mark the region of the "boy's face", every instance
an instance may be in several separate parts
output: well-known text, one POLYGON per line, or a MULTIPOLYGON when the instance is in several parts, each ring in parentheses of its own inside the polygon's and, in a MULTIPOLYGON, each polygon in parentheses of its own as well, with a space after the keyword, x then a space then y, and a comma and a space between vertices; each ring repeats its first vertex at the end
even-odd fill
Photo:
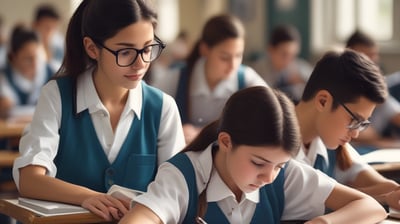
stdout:
POLYGON ((331 99, 326 101, 325 105, 321 105, 321 109, 320 114, 317 118, 316 127, 319 135, 323 141, 326 146, 331 149, 336 149, 339 145, 343 145, 349 142, 354 138, 358 137, 360 130, 358 129, 350 129, 349 126, 351 124, 357 123, 351 114, 355 115, 360 122, 367 121, 375 108, 376 104, 369 100, 364 97, 360 97, 356 102, 350 103, 344 103, 344 106, 338 105, 337 109, 332 110, 332 102, 333 98, 331 96, 331 99), (347 107, 348 111, 344 108, 347 107))

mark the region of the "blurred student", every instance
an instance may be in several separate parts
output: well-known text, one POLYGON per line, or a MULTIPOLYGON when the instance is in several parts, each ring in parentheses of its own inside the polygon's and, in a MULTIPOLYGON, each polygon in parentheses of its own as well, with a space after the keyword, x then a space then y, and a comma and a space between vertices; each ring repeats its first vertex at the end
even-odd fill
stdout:
POLYGON ((8 61, 4 69, 0 74, 0 110, 1 118, 5 119, 11 116, 31 118, 39 96, 41 87, 52 77, 55 72, 53 68, 47 63, 42 56, 42 46, 36 33, 32 30, 21 25, 17 25, 13 30, 10 39, 10 45, 8 55, 8 61))
POLYGON ((306 224, 329 223, 375 223, 383 219, 386 215, 383 209, 378 203, 368 196, 338 183, 308 166, 291 159, 291 155, 298 151, 301 139, 293 104, 284 94, 267 87, 260 86, 249 88, 236 92, 227 102, 220 118, 203 129, 194 141, 189 144, 183 151, 161 166, 154 182, 150 184, 147 192, 134 199, 135 203, 130 212, 122 219, 121 224, 136 223, 196 223, 196 217, 200 217, 208 223, 280 223, 280 220, 308 220, 306 224), (323 214, 325 206, 335 211, 327 215, 323 214))
POLYGON ((33 26, 34 30, 38 33, 44 47, 47 61, 51 64, 57 69, 59 68, 62 62, 64 55, 64 37, 61 33, 59 29, 61 22, 61 18, 59 14, 55 8, 51 5, 47 4, 42 4, 44 5, 39 5, 36 9, 34 17, 33 26))
MULTIPOLYGON (((395 147, 399 146, 395 139, 400 135, 400 104, 398 100, 390 94, 389 95, 385 102, 377 107, 374 111, 371 117, 371 127, 364 131, 355 142, 361 146, 357 147, 361 150, 366 149, 374 150, 378 148, 395 147)), ((375 40, 372 37, 365 33, 360 31, 355 31, 349 38, 346 43, 346 47, 352 49, 365 55, 377 65, 381 69, 379 57, 379 47, 375 40)))
POLYGON ((261 75, 268 85, 272 87, 277 88, 286 93, 290 98, 296 102, 300 100, 305 84, 312 71, 312 68, 310 64, 304 60, 298 57, 301 45, 300 34, 295 27, 285 24, 287 25, 280 25, 275 27, 270 35, 268 45, 264 56, 256 60, 252 65, 256 72, 261 75))
POLYGON ((370 195, 380 202, 396 209, 400 209, 400 189, 399 184, 382 176, 360 158, 360 156, 349 143, 353 138, 357 138, 359 134, 367 128, 370 123, 369 119, 376 105, 384 102, 387 96, 387 90, 385 81, 378 67, 370 60, 364 56, 352 50, 347 50, 341 53, 328 52, 317 63, 307 83, 301 100, 296 107, 296 111, 299 122, 303 144, 300 151, 296 154, 296 159, 324 172, 341 183, 359 190, 370 195))
POLYGON ((5 67, 7 60, 7 40, 5 32, 4 23, 4 21, 1 15, 0 18, 0 70, 1 70, 5 67))
POLYGON ((108 221, 119 218, 128 211, 129 203, 112 197, 105 192, 114 184, 146 192, 147 186, 154 178, 159 164, 167 160, 185 145, 178 109, 173 98, 156 89, 145 84, 142 80, 151 62, 157 59, 165 46, 154 33, 157 15, 149 3, 141 0, 85 0, 78 6, 69 23, 66 41, 67 50, 61 69, 57 74, 57 78, 49 82, 44 86, 31 124, 20 140, 20 157, 14 161, 13 176, 21 196, 80 205, 108 221))
POLYGON ((183 124, 186 142, 190 142, 206 124, 218 118, 226 101, 232 94, 238 90, 246 87, 266 84, 258 74, 254 70, 249 67, 242 65, 242 61, 245 44, 244 40, 245 32, 244 26, 240 20, 232 15, 227 14, 223 14, 212 17, 208 20, 203 28, 200 40, 195 45, 192 51, 189 55, 184 66, 173 70, 168 74, 159 74, 153 77, 152 85, 158 87, 174 97, 178 105, 183 124))

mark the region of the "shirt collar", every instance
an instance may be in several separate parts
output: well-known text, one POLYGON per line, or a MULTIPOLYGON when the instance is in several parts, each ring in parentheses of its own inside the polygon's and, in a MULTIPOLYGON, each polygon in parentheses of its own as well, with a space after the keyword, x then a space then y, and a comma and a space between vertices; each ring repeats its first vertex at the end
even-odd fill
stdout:
MULTIPOLYGON (((105 113, 108 113, 105 107, 101 101, 97 93, 94 83, 92 74, 93 70, 88 70, 78 78, 77 91, 77 97, 76 101, 77 107, 77 113, 79 113, 87 109, 88 109, 90 114, 102 111, 105 113)), ((142 98, 142 87, 140 82, 135 89, 129 89, 129 95, 127 101, 123 114, 130 113, 128 112, 133 111, 139 119, 141 118, 142 98)))
POLYGON ((206 95, 210 95, 212 94, 216 96, 226 97, 226 93, 231 93, 236 91, 238 86, 237 76, 235 75, 237 71, 235 71, 226 78, 228 79, 221 80, 217 85, 211 93, 206 80, 205 68, 206 58, 201 58, 197 60, 197 61, 192 72, 191 85, 190 83, 191 93, 192 96, 206 95))
POLYGON ((313 165, 315 162, 317 155, 321 155, 324 159, 327 165, 328 164, 329 164, 327 149, 325 145, 320 137, 316 137, 311 143, 309 147, 308 152, 306 155, 305 152, 306 150, 303 144, 296 157, 297 160, 304 161, 308 164, 313 165))

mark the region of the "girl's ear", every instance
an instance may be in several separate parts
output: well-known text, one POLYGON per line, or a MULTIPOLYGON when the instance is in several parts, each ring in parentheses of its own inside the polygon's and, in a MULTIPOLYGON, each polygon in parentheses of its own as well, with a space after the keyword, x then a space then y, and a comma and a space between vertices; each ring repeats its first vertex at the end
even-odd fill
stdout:
POLYGON ((324 90, 319 90, 321 91, 318 91, 315 97, 315 105, 317 110, 320 111, 324 110, 325 109, 331 109, 331 107, 333 100, 332 96, 328 91, 324 90))
POLYGON ((219 149, 224 151, 226 152, 232 149, 232 143, 231 138, 229 134, 225 132, 220 132, 222 133, 219 133, 218 137, 219 149))
POLYGON ((84 47, 86 52, 89 57, 95 60, 97 59, 99 54, 99 50, 97 46, 93 41, 92 39, 88 37, 84 37, 83 42, 84 47))
POLYGON ((201 56, 206 57, 208 55, 209 49, 208 45, 202 41, 201 41, 199 45, 199 52, 201 56))

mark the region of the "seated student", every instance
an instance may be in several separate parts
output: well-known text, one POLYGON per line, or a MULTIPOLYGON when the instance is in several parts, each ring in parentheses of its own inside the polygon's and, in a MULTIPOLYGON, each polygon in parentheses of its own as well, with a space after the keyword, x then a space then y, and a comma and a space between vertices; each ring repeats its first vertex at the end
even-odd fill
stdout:
POLYGON ((135 198, 134 206, 128 214, 121 220, 120 224, 137 223, 195 223, 196 217, 200 217, 208 223, 278 223, 282 220, 311 220, 305 223, 375 223, 385 218, 386 214, 383 208, 369 196, 342 185, 308 166, 291 159, 291 155, 298 151, 301 139, 293 104, 283 93, 267 87, 259 86, 241 90, 232 95, 225 105, 220 119, 205 127, 195 139, 185 149, 160 167, 154 182, 150 184, 147 192, 135 198), (325 206, 336 211, 323 216, 325 206))
POLYGON ((41 44, 37 35, 33 30, 27 28, 22 25, 17 25, 12 32, 10 40, 10 45, 8 57, 8 61, 4 70, 0 74, 0 110, 1 118, 5 119, 10 116, 17 115, 31 117, 39 96, 41 87, 52 77, 55 71, 50 65, 46 63, 41 54, 42 52, 41 44))
MULTIPOLYGON (((384 103, 376 107, 371 117, 371 127, 360 134, 359 138, 355 141, 357 149, 361 152, 363 150, 390 147, 396 147, 400 146, 397 140, 397 138, 400 133, 400 102, 390 94, 384 103)), ((365 33, 360 31, 355 31, 349 38, 346 43, 346 47, 364 54, 377 65, 381 68, 379 58, 379 47, 375 40, 372 37, 365 33)))
POLYGON ((35 11, 34 16, 33 24, 33 28, 38 34, 44 47, 47 61, 54 66, 58 70, 62 62, 64 55, 64 37, 59 30, 61 23, 61 17, 57 11, 52 5, 48 4, 44 4, 38 6, 35 11))
POLYGON ((399 184, 382 176, 362 160, 359 155, 349 143, 353 138, 357 138, 361 131, 365 130, 370 123, 368 120, 377 104, 383 103, 388 94, 384 79, 376 65, 363 55, 349 49, 341 53, 331 52, 327 53, 317 63, 307 83, 301 100, 296 107, 296 111, 299 122, 303 144, 296 156, 297 160, 302 161, 321 170, 341 183, 352 187, 370 195, 380 202, 396 209, 400 209, 400 191, 399 184))
POLYGON ((224 14, 212 17, 206 23, 203 29, 200 39, 194 47, 186 61, 186 66, 171 71, 170 74, 154 74, 153 77, 152 85, 158 87, 174 97, 177 102, 183 124, 186 142, 190 142, 206 124, 216 119, 220 114, 224 104, 231 94, 242 88, 259 85, 267 85, 260 76, 252 69, 241 64, 244 50, 244 39, 245 31, 242 22, 237 18, 231 15, 224 14))
POLYGON ((114 184, 142 191, 146 190, 147 186, 154 178, 159 164, 168 159, 185 145, 179 112, 173 98, 141 81, 149 66, 160 54, 165 45, 155 35, 156 13, 146 2, 139 0, 83 0, 71 18, 68 28, 66 42, 66 54, 62 67, 55 80, 51 80, 43 87, 31 125, 20 141, 20 157, 14 161, 13 176, 21 196, 25 197, 76 204, 84 207, 107 220, 118 219, 127 212, 129 202, 120 201, 106 194, 109 188, 114 184))
POLYGON ((304 60, 298 57, 301 40, 300 34, 296 28, 290 25, 286 24, 277 26, 274 28, 270 35, 267 48, 264 56, 259 58, 251 64, 257 73, 261 75, 268 85, 279 89, 287 94, 290 98, 296 102, 300 100, 304 86, 312 70, 312 68, 310 64, 304 60))

